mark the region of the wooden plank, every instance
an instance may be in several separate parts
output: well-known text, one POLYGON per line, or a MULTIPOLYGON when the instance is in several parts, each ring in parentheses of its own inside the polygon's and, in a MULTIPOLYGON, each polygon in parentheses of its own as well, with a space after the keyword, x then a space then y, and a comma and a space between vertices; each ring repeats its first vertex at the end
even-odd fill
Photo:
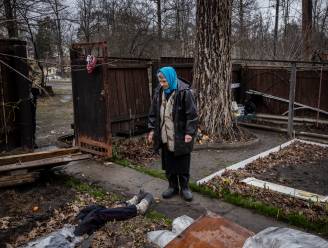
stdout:
POLYGON ((247 238, 251 237, 254 233, 245 228, 240 226, 235 223, 228 220, 218 215, 212 214, 205 216, 201 217, 190 225, 186 230, 179 235, 166 246, 166 248, 186 248, 190 247, 197 248, 242 248, 244 243, 247 238))
POLYGON ((72 154, 74 155, 69 155, 58 157, 49 158, 31 161, 20 163, 11 164, 0 166, 0 172, 22 169, 28 168, 29 169, 41 167, 53 166, 57 166, 61 164, 66 164, 70 162, 80 160, 87 159, 92 157, 92 155, 88 154, 72 154))
POLYGON ((26 174, 22 175, 8 176, 0 176, 0 188, 2 187, 6 187, 21 184, 26 183, 30 183, 34 181, 35 181, 35 179, 39 177, 39 172, 34 172, 26 174))
MULTIPOLYGON (((261 114, 259 112, 257 115, 256 113, 256 118, 265 119, 285 120, 284 121, 288 120, 288 117, 279 115, 261 114)), ((316 123, 317 121, 316 119, 303 117, 294 117, 294 121, 298 122, 311 123, 316 123)), ((327 120, 319 119, 319 123, 324 124, 328 124, 328 122, 327 120)))
MULTIPOLYGON (((117 85, 118 89, 118 93, 117 97, 118 97, 120 115, 125 115, 123 116, 129 115, 128 107, 127 106, 126 91, 124 78, 124 74, 128 72, 128 70, 127 70, 121 69, 123 70, 119 70, 117 74, 117 81, 115 82, 117 85)), ((127 123, 120 123, 120 131, 124 130, 128 130, 129 126, 128 127, 127 123)))
POLYGON ((79 149, 76 147, 72 147, 74 148, 69 148, 46 151, 30 153, 15 155, 0 157, 0 166, 8 164, 31 161, 34 160, 43 159, 52 157, 66 155, 71 154, 79 152, 79 149))
POLYGON ((301 199, 306 200, 313 202, 328 202, 328 196, 321 195, 314 193, 309 192, 286 186, 261 180, 253 177, 249 177, 247 178, 242 180, 241 182, 257 187, 266 189, 291 196, 294 197, 301 199))
POLYGON ((136 68, 146 69, 150 66, 147 64, 123 64, 109 63, 108 66, 111 69, 128 69, 132 70, 136 68))

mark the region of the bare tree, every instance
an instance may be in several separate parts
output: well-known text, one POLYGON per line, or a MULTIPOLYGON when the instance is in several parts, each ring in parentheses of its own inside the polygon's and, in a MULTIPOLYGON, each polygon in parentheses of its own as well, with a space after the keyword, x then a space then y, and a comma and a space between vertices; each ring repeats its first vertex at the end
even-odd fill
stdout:
POLYGON ((63 0, 44 0, 48 5, 52 11, 52 14, 55 20, 56 28, 57 39, 56 39, 58 54, 60 66, 60 75, 63 76, 64 74, 64 66, 63 68, 64 62, 63 44, 62 25, 62 18, 64 10, 69 6, 64 5, 63 0))
POLYGON ((29 38, 33 46, 34 54, 34 58, 36 61, 38 67, 39 67, 41 78, 41 86, 44 87, 45 85, 45 77, 43 68, 44 68, 42 63, 40 60, 39 52, 37 48, 37 45, 35 37, 35 28, 36 24, 39 19, 40 16, 44 16, 44 14, 41 6, 40 5, 43 1, 21 0, 16 2, 16 9, 20 18, 23 20, 24 26, 21 27, 23 31, 27 32, 29 36, 29 38))
POLYGON ((80 28, 79 26, 80 31, 83 35, 85 43, 86 42, 90 42, 91 40, 91 36, 94 34, 96 25, 97 25, 97 15, 95 14, 96 8, 95 2, 92 0, 77 0, 77 6, 79 14, 79 20, 80 28))
POLYGON ((196 19, 197 27, 196 40, 194 70, 194 83, 198 90, 198 103, 200 114, 200 126, 203 131, 212 136, 216 136, 220 139, 234 139, 234 133, 233 122, 231 114, 231 94, 230 90, 231 74, 230 36, 231 34, 231 15, 232 5, 230 0, 213 0, 211 1, 197 0, 197 6, 196 19))

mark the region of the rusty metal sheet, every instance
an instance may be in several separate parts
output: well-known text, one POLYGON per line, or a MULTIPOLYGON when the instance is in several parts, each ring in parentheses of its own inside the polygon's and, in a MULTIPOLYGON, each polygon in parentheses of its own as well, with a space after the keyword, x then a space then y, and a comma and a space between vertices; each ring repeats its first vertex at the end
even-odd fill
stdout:
POLYGON ((201 217, 197 220, 191 225, 180 235, 169 243, 166 247, 169 248, 185 248, 189 247, 198 248, 241 248, 248 237, 254 235, 254 233, 245 228, 242 227, 237 224, 230 221, 218 215, 210 214, 205 216, 201 217))

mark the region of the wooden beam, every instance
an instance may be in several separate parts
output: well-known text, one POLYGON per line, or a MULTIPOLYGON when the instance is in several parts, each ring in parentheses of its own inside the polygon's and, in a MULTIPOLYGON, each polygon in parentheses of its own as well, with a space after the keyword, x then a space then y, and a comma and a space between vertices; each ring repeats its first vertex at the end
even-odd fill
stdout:
POLYGON ((35 169, 41 167, 52 167, 61 165, 69 163, 69 162, 81 160, 88 159, 92 157, 92 155, 88 154, 72 154, 74 155, 69 155, 58 157, 49 158, 31 161, 20 163, 11 164, 0 166, 0 172, 23 169, 35 169))
POLYGON ((73 154, 79 152, 79 148, 75 147, 71 148, 59 149, 54 150, 38 152, 15 155, 0 157, 0 166, 8 164, 11 164, 36 160, 59 156, 73 154))
POLYGON ((39 172, 34 172, 30 173, 18 175, 2 176, 0 176, 0 188, 2 187, 6 187, 20 184, 33 182, 39 176, 39 172))
POLYGON ((294 105, 295 99, 296 81, 296 63, 292 64, 292 68, 291 72, 290 81, 289 100, 288 125, 288 129, 287 127, 288 132, 288 136, 291 138, 293 138, 293 134, 294 130, 293 126, 294 118, 294 105))

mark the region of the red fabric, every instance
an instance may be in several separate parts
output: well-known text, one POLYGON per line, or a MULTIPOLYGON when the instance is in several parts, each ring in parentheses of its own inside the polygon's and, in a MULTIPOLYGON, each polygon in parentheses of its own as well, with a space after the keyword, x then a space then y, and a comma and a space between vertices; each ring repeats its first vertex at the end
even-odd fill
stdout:
POLYGON ((95 68, 97 61, 96 57, 92 56, 90 56, 87 60, 87 71, 90 75, 92 73, 95 68))

